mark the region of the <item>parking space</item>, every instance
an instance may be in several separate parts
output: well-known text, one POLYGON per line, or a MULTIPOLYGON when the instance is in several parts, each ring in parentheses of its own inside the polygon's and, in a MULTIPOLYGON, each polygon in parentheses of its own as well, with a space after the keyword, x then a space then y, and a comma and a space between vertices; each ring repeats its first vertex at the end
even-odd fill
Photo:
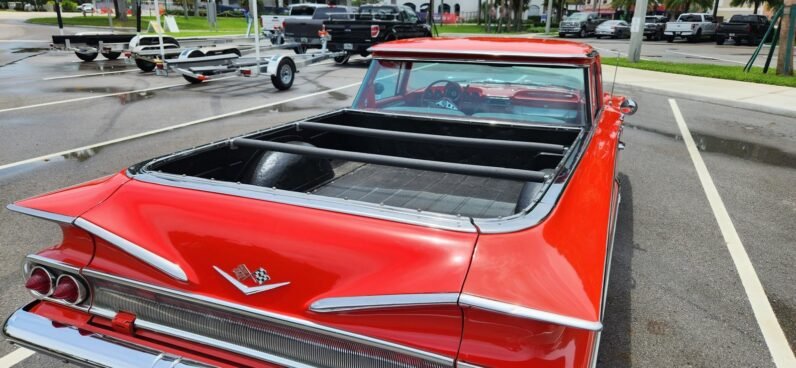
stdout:
MULTIPOLYGON (((347 67, 328 62, 302 69, 291 90, 278 92, 266 77, 252 78, 233 77, 191 86, 179 76, 160 77, 141 72, 125 61, 78 63, 72 55, 24 49, 25 58, 9 57, 26 43, 0 43, 0 80, 0 203, 7 203, 113 173, 145 159, 350 105, 369 60, 356 58, 347 67)), ((677 123, 667 95, 620 85, 615 92, 633 96, 641 105, 637 114, 627 118, 622 140, 627 144, 619 168, 622 196, 599 363, 599 367, 773 367, 771 352, 737 268, 677 123)), ((677 97, 676 102, 761 283, 792 350, 796 345, 796 220, 796 123, 790 118, 677 97)), ((0 214, 0 281, 0 316, 6 316, 31 299, 20 282, 20 259, 60 240, 60 233, 55 225, 2 210, 0 214)), ((752 47, 658 42, 645 44, 644 57, 694 61, 689 54, 743 62, 752 47)), ((64 364, 36 353, 29 358, 17 353, 10 358, 24 358, 15 367, 58 367, 64 364)), ((585 40, 602 50, 626 50, 626 40, 585 40)), ((0 357, 9 357, 17 348, 0 343, 0 357)), ((0 360, 1 366, 16 359, 0 360)))

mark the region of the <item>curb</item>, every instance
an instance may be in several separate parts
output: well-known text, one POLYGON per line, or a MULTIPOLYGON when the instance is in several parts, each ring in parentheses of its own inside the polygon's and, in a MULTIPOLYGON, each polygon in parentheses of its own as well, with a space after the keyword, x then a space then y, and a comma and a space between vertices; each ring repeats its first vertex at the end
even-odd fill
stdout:
POLYGON ((624 89, 653 93, 671 97, 675 97, 686 98, 691 100, 729 107, 738 108, 751 111, 788 117, 796 118, 796 110, 780 108, 776 108, 747 102, 710 97, 701 95, 678 92, 673 92, 666 90, 658 89, 651 87, 641 86, 617 82, 616 85, 624 89))

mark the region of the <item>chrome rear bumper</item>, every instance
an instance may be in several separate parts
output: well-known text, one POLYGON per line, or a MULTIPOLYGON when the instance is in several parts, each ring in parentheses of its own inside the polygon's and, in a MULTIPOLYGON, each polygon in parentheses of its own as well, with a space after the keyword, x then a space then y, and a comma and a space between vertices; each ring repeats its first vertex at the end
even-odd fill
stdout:
POLYGON ((164 368, 186 368, 209 367, 208 365, 176 356, 95 333, 82 334, 73 326, 55 327, 53 321, 33 313, 27 312, 24 308, 18 310, 7 319, 3 327, 3 333, 8 340, 19 345, 44 354, 67 360, 71 362, 90 367, 137 368, 141 367, 164 368))

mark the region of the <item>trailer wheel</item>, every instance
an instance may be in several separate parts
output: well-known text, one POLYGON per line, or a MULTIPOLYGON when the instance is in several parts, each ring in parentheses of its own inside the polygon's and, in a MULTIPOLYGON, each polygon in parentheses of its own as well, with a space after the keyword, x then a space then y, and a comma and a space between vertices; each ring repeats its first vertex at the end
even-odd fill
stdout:
MULTIPOLYGON (((187 59, 192 58, 201 57, 205 56, 203 52, 199 50, 195 49, 188 52, 186 56, 182 54, 178 57, 181 59, 187 59)), ((197 84, 202 83, 202 80, 189 76, 183 74, 183 78, 187 81, 192 84, 197 84)))
POLYGON ((121 54, 121 52, 114 52, 110 51, 112 52, 101 52, 102 56, 109 60, 116 60, 121 54))
POLYGON ((347 64, 349 59, 351 55, 350 53, 346 53, 346 54, 339 56, 335 57, 334 59, 335 63, 339 64, 340 65, 347 64))
POLYGON ((136 57, 135 62, 136 64, 139 69, 145 72, 150 72, 154 70, 156 66, 155 63, 151 62, 137 58, 136 57))
POLYGON ((98 53, 89 53, 91 54, 82 53, 75 51, 75 55, 80 59, 87 62, 92 61, 98 56, 98 53))
POLYGON ((271 78, 272 84, 279 90, 287 90, 293 85, 296 69, 294 62, 289 58, 284 58, 280 60, 277 66, 277 71, 276 75, 272 75, 271 78))
POLYGON ((293 50, 295 53, 296 54, 304 54, 306 53, 308 48, 307 46, 302 44, 302 45, 299 46, 294 48, 293 50))

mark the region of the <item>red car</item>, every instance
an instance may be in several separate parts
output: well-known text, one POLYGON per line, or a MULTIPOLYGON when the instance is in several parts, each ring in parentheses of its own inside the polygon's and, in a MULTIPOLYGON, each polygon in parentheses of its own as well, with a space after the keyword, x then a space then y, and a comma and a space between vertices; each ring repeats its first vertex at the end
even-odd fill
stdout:
POLYGON ((10 341, 46 354, 92 366, 123 367, 272 366, 309 367, 588 367, 596 364, 619 196, 616 168, 623 116, 637 110, 634 101, 603 92, 599 54, 588 45, 554 40, 492 38, 426 39, 389 42, 372 48, 374 58, 352 107, 178 152, 132 166, 118 174, 9 205, 10 210, 52 221, 63 229, 63 242, 26 258, 24 265, 25 286, 36 299, 10 316, 2 329, 10 341))

